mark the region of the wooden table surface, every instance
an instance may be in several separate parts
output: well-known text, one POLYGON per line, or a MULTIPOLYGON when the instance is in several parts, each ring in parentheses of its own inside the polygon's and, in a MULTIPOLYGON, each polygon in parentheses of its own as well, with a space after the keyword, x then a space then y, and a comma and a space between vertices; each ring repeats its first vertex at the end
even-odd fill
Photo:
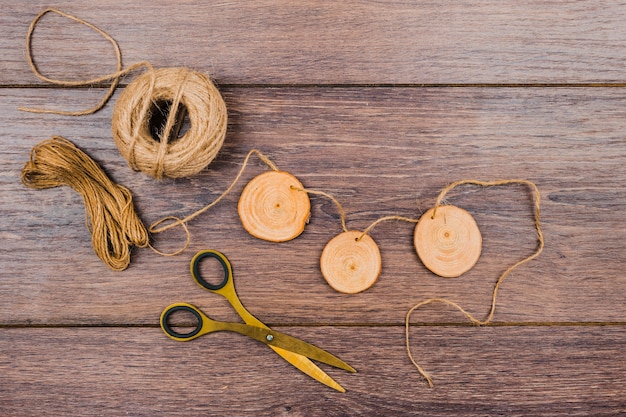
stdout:
MULTIPOLYGON (((194 177, 159 181, 130 169, 112 141, 111 117, 116 98, 134 76, 127 77, 108 104, 94 115, 75 117, 19 112, 17 106, 82 109, 98 102, 107 85, 63 89, 38 81, 27 65, 24 36, 33 17, 50 3, 3 1, 0 16, 0 129, 3 145, 0 162, 0 414, 4 416, 355 415, 496 415, 595 416, 626 415, 626 138, 626 4, 608 1, 383 1, 300 2, 277 0, 203 3, 188 1, 56 1, 55 6, 97 25, 118 41, 126 66, 145 59, 157 67, 186 66, 208 74, 217 84, 230 111, 226 141, 216 160, 194 177), (184 216, 216 198, 231 183, 249 149, 259 148, 280 168, 297 176, 306 187, 331 193, 344 205, 349 229, 362 230, 383 215, 415 217, 432 207, 441 189, 455 180, 526 178, 539 186, 546 246, 540 257, 514 271, 502 284, 493 323, 482 327, 472 326, 459 312, 441 304, 427 306, 411 315, 411 346, 416 359, 432 376, 436 386, 429 388, 405 352, 405 314, 415 303, 434 296, 454 300, 480 319, 486 318, 495 281, 507 267, 537 249, 531 193, 523 185, 491 188, 459 187, 446 200, 471 212, 483 233, 483 252, 475 268, 458 278, 444 280, 422 266, 413 246, 413 224, 385 221, 370 232, 382 251, 383 267, 379 281, 369 290, 352 296, 335 292, 322 277, 318 263, 324 244, 342 230, 335 206, 322 196, 311 196, 312 218, 301 236, 286 243, 269 243, 246 234, 237 215, 237 199, 247 181, 268 168, 254 158, 231 195, 189 225, 192 245, 178 257, 162 257, 147 249, 134 249, 128 270, 110 271, 94 254, 81 197, 68 187, 36 191, 22 186, 19 175, 33 145, 54 135, 66 137, 94 158, 115 181, 131 189, 139 215, 147 225, 167 214, 184 216), (224 299, 201 289, 190 280, 189 261, 196 251, 207 248, 223 251, 232 262, 242 304, 268 325, 334 353, 359 370, 355 375, 321 365, 348 392, 340 394, 305 376, 264 346, 236 334, 222 333, 184 344, 167 339, 157 323, 162 309, 174 301, 192 302, 222 321, 239 319, 224 299)), ((116 61, 110 44, 89 29, 55 15, 46 15, 35 33, 32 51, 43 73, 56 78, 83 79, 114 71, 116 61)), ((163 250, 178 247, 185 238, 179 230, 159 235, 155 242, 163 250)))

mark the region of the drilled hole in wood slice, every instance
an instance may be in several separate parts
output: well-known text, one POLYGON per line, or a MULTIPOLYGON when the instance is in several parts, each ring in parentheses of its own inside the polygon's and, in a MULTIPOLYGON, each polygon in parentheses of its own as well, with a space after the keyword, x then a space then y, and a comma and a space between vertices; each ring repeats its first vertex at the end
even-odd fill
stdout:
POLYGON ((304 188, 296 177, 284 171, 268 171, 252 179, 245 187, 240 197, 238 205, 238 211, 243 227, 252 235, 261 239, 276 242, 282 242, 290 240, 301 234, 310 216, 310 201, 307 193, 299 190, 304 188))
POLYGON ((359 231, 347 231, 336 236, 328 242, 323 250, 320 260, 320 266, 322 274, 330 286, 338 292, 351 294, 364 291, 371 287, 377 280, 382 268, 382 262, 380 252, 377 244, 368 234, 359 239, 363 233, 359 231))
POLYGON ((472 268, 480 257, 482 245, 482 238, 479 228, 470 213, 456 206, 446 205, 437 208, 436 217, 433 218, 434 208, 427 211, 421 218, 414 231, 414 241, 417 254, 425 266, 434 273, 443 277, 458 277, 472 268))

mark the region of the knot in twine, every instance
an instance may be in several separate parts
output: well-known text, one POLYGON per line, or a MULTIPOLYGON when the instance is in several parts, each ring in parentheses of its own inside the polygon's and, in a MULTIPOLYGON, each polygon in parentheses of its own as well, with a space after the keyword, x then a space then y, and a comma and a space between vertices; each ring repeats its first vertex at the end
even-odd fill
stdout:
POLYGON ((120 152, 132 169, 146 173, 158 179, 165 177, 178 178, 196 174, 208 165, 217 155, 222 146, 225 137, 227 125, 227 112, 225 104, 218 90, 206 75, 184 68, 164 68, 150 71, 141 75, 128 85, 120 96, 113 111, 112 124, 113 137, 120 152), (167 103, 170 110, 164 126, 155 140, 152 134, 150 126, 155 108, 155 103, 167 103), (180 110, 188 113, 190 128, 179 139, 176 131, 180 128, 180 110))
POLYGON ((73 111, 19 107, 22 111, 77 116, 91 114, 101 109, 112 96, 121 78, 139 68, 147 68, 146 72, 139 76, 126 87, 115 106, 113 114, 112 129, 115 142, 120 152, 134 170, 141 171, 158 179, 165 177, 179 178, 196 174, 210 163, 216 156, 223 143, 227 127, 227 114, 225 102, 216 87, 206 75, 184 68, 167 68, 154 70, 150 63, 142 61, 123 69, 120 47, 114 39, 98 27, 79 18, 50 7, 40 12, 30 24, 26 38, 26 53, 29 65, 34 74, 43 81, 65 87, 90 86, 110 80, 111 84, 106 94, 96 106, 85 110, 73 111), (32 38, 37 24, 46 13, 54 13, 94 30, 112 44, 116 58, 116 71, 93 79, 73 81, 50 78, 41 73, 34 60, 32 50, 32 38), (158 103, 163 103, 170 108, 164 125, 154 138, 151 132, 150 126, 158 103), (191 126, 180 138, 178 134, 186 112, 191 126))
POLYGON ((119 271, 126 269, 130 262, 131 245, 146 247, 150 241, 147 230, 135 212, 130 191, 126 188, 111 181, 97 163, 67 139, 57 136, 37 144, 31 151, 30 159, 23 168, 21 179, 24 184, 31 188, 42 189, 68 185, 83 196, 87 220, 86 224, 92 235, 92 244, 95 252, 102 261, 112 269, 119 271))

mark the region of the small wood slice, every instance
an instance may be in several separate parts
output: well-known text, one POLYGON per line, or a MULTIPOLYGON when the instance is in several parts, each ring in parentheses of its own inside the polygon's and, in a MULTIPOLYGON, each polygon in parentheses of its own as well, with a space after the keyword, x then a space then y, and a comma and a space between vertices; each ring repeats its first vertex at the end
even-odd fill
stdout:
POLYGON ((282 242, 290 240, 300 235, 309 219, 310 213, 310 201, 307 193, 291 188, 294 187, 302 189, 302 185, 296 177, 284 171, 268 171, 253 178, 245 187, 240 197, 238 205, 238 212, 243 226, 251 235, 264 240, 275 242, 282 242))
POLYGON ((455 206, 448 205, 438 207, 435 219, 432 218, 434 209, 427 211, 421 218, 414 231, 414 241, 417 254, 425 266, 434 273, 443 277, 458 277, 472 268, 480 257, 482 245, 482 238, 479 228, 470 213, 455 206))
POLYGON ((323 250, 320 260, 321 271, 328 284, 334 289, 339 292, 351 294, 367 290, 376 282, 381 271, 382 263, 380 252, 377 243, 368 235, 364 235, 361 240, 357 241, 363 232, 354 230, 341 233, 329 241, 323 250))

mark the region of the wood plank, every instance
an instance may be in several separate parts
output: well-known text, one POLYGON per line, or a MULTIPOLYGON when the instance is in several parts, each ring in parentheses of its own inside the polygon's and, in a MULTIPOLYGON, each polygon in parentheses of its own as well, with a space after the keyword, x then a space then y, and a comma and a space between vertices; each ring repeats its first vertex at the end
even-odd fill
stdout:
MULTIPOLYGON (((130 3, 118 1, 99 2, 60 0, 55 6, 99 26, 119 42, 126 64, 147 60, 158 66, 188 66, 208 73, 221 84, 262 83, 276 84, 483 83, 555 83, 624 82, 623 64, 626 47, 626 7, 619 2, 565 1, 466 0, 453 2, 439 0, 378 2, 351 1, 316 3, 283 0, 247 1, 213 3, 153 1, 142 0, 130 3)), ((114 56, 109 44, 86 29, 51 16, 42 22, 33 44, 37 60, 48 75, 64 78, 70 76, 79 78, 114 70, 114 56)), ((0 84, 26 84, 39 83, 28 69, 24 54, 24 36, 33 16, 51 4, 44 1, 15 2, 4 0, 0 20, 0 44, 3 54, 0 84)))
POLYGON ((170 341, 156 328, 80 328, 0 329, 0 409, 4 416, 45 415, 133 415, 137 416, 202 415, 335 415, 451 415, 616 416, 626 414, 626 363, 621 359, 626 335, 625 326, 491 327, 484 328, 443 326, 414 328, 414 352, 434 378, 436 387, 429 389, 405 356, 403 327, 305 327, 279 329, 328 349, 354 366, 359 373, 350 374, 322 365, 323 369, 348 389, 346 394, 341 394, 323 386, 297 371, 265 347, 234 334, 212 335, 187 344, 170 341))
MULTIPOLYGON (((209 247, 224 251, 234 264, 237 288, 246 307, 269 323, 403 323, 406 311, 416 302, 439 295, 456 301, 481 318, 487 313, 493 284, 506 267, 532 253, 536 248, 531 197, 526 188, 516 186, 485 190, 470 186, 452 192, 447 200, 473 213, 485 238, 483 254, 475 268, 461 278, 449 280, 435 277, 421 265, 412 246, 413 225, 389 221, 371 231, 382 252, 384 271, 372 289, 352 296, 338 294, 327 285, 319 270, 319 257, 326 242, 341 231, 337 209, 323 197, 312 197, 312 218, 303 235, 292 241, 275 245, 252 237, 243 230, 236 212, 236 202, 245 182, 266 169, 257 159, 244 174, 243 182, 219 205, 190 224, 193 244, 183 256, 163 258, 147 250, 135 250, 131 267, 120 274, 108 270, 92 252, 80 197, 71 189, 29 190, 18 179, 32 146, 55 133, 71 139, 103 165, 113 179, 131 188, 141 217, 148 223, 168 214, 185 215, 217 197, 234 178, 248 149, 260 148, 280 167, 298 176, 306 187, 328 191, 341 201, 348 215, 348 227, 362 230, 381 216, 396 214, 415 217, 433 205, 438 192, 448 183, 465 178, 526 178, 537 183, 542 193, 543 224, 547 246, 542 256, 507 277, 500 294, 496 320, 502 322, 623 322, 626 302, 626 228, 626 200, 622 188, 626 175, 624 129, 626 101, 620 89, 384 88, 295 88, 273 89, 237 88, 224 91, 231 118, 226 143, 216 162, 194 178, 157 182, 128 168, 110 139, 111 104, 94 116, 78 118, 24 114, 16 110, 17 105, 39 105, 51 100, 60 103, 81 103, 86 92, 13 88, 0 104, 0 128, 4 133, 4 148, 0 160, 0 212, 2 220, 2 249, 0 253, 0 317, 3 324, 154 324, 163 308, 174 301, 195 302, 224 318, 235 316, 222 299, 199 289, 190 278, 187 264, 195 251, 209 247)), ((466 322, 458 313, 436 305, 414 314, 414 321, 466 322)), ((182 245, 182 233, 158 236, 161 249, 182 245)))

